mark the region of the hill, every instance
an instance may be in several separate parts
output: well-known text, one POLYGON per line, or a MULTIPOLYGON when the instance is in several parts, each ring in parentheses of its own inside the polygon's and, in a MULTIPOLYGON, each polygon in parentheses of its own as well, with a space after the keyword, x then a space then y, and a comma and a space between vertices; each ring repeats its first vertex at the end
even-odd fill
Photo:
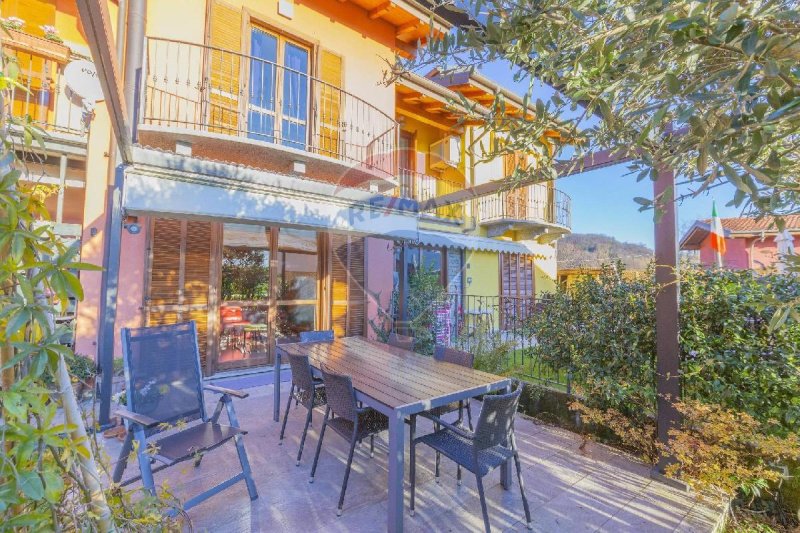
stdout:
POLYGON ((624 262, 627 268, 635 270, 644 269, 653 258, 653 250, 642 244, 621 242, 611 236, 599 234, 571 234, 558 240, 557 257, 559 269, 578 268, 591 268, 620 259, 624 262))

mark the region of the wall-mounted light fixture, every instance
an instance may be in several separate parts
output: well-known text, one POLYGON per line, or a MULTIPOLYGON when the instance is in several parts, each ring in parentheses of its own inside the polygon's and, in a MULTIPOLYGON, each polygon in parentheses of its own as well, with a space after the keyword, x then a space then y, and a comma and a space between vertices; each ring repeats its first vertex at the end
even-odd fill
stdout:
POLYGON ((134 216, 127 216, 124 223, 123 228, 127 230, 129 234, 134 235, 138 235, 141 231, 141 226, 138 222, 138 217, 134 216))

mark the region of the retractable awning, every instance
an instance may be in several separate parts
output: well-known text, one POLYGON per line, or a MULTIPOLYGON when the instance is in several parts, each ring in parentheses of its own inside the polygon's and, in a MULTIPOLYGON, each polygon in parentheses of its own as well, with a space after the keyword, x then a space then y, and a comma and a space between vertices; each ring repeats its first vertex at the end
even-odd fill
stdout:
POLYGON ((403 206, 389 198, 362 191, 344 190, 318 183, 301 183, 305 188, 317 191, 303 190, 297 185, 305 180, 281 177, 285 182, 282 188, 246 180, 247 170, 240 170, 238 184, 228 180, 215 182, 206 176, 178 176, 132 170, 127 173, 123 201, 125 212, 132 215, 168 216, 243 223, 285 226, 339 232, 351 232, 386 238, 400 238, 404 235, 416 234, 418 218, 415 205, 403 206))
POLYGON ((416 232, 400 232, 395 238, 421 244, 421 245, 503 253, 545 256, 542 252, 542 245, 534 241, 511 241, 475 236, 425 230, 420 230, 416 232))

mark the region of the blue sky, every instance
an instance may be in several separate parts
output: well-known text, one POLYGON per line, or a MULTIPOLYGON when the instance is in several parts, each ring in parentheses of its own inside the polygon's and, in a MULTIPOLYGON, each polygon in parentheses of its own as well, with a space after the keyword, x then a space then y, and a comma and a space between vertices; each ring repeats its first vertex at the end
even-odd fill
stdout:
MULTIPOLYGON (((635 175, 629 175, 626 165, 617 165, 557 180, 557 187, 571 196, 573 233, 600 233, 610 235, 621 241, 639 243, 653 247, 653 211, 640 212, 633 198, 638 196, 652 198, 652 182, 648 180, 637 182, 635 175)), ((712 203, 715 199, 718 213, 721 217, 733 217, 742 215, 740 209, 724 206, 732 198, 735 189, 727 183, 695 198, 688 199, 678 206, 678 225, 680 235, 698 218, 710 218, 712 203)), ((481 68, 481 73, 505 87, 522 95, 527 89, 527 82, 515 83, 512 77, 513 73, 507 64, 495 63, 481 68)), ((549 93, 542 98, 549 98, 549 93)))

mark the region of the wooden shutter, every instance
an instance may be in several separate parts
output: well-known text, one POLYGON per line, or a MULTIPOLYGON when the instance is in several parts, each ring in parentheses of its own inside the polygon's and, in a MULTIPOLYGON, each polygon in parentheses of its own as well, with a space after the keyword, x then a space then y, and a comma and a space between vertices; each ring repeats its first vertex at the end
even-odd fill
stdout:
POLYGON ((209 80, 209 87, 206 88, 209 105, 209 115, 210 131, 220 133, 235 133, 239 132, 242 71, 241 41, 242 31, 242 14, 240 10, 216 0, 211 0, 209 10, 208 33, 207 43, 213 48, 208 56, 209 80))
POLYGON ((211 245, 212 223, 206 222, 156 218, 152 220, 150 240, 150 262, 146 311, 146 325, 160 325, 193 320, 197 323, 198 339, 202 367, 205 368, 208 341, 209 311, 209 292, 211 264, 211 245))
POLYGON ((340 157, 340 130, 339 130, 342 100, 340 90, 342 83, 342 57, 327 50, 321 50, 319 74, 321 80, 318 97, 319 101, 318 121, 320 133, 319 145, 322 154, 336 158, 340 157))
POLYGON ((533 256, 524 255, 500 254, 501 296, 501 323, 503 328, 510 329, 512 319, 524 320, 533 310, 532 301, 527 300, 535 296, 534 275, 535 269, 533 256))
MULTIPOLYGON (((518 187, 506 193, 506 200, 505 213, 507 217, 514 219, 523 220, 527 218, 528 208, 528 187, 518 187)), ((518 152, 504 155, 504 176, 511 176, 517 168, 526 168, 527 164, 527 159, 525 155, 518 152)))
POLYGON ((331 271, 331 324, 336 336, 364 335, 366 310, 364 284, 364 238, 344 235, 331 234, 331 254, 332 258, 331 271))

